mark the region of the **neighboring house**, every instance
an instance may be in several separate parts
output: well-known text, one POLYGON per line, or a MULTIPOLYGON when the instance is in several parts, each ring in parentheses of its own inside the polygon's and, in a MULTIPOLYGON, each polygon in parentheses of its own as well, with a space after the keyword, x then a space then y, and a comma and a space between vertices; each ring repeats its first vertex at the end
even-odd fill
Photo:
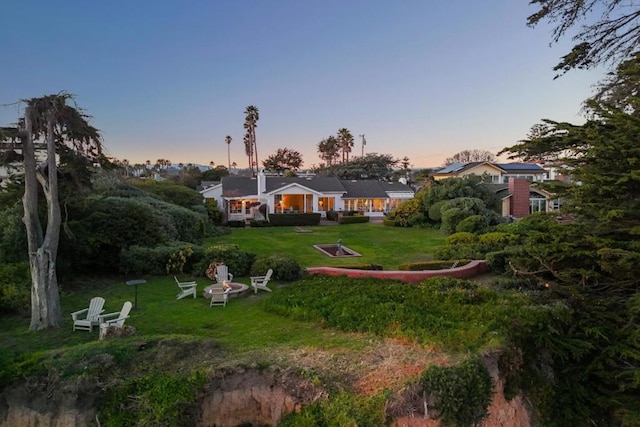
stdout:
POLYGON ((554 211, 559 209, 559 201, 556 196, 540 188, 535 184, 531 184, 528 180, 520 178, 511 178, 507 184, 484 184, 493 189, 501 201, 501 213, 503 217, 517 218, 521 218, 535 212, 547 212, 554 211))
POLYGON ((485 176, 490 179, 490 183, 508 183, 510 178, 520 178, 528 180, 530 182, 543 182, 547 177, 547 171, 539 165, 532 163, 502 163, 480 162, 472 162, 468 163, 453 163, 435 172, 432 176, 434 180, 439 180, 454 177, 463 177, 469 175, 485 176))
POLYGON ((271 213, 320 213, 324 217, 327 211, 359 211, 365 215, 373 217, 382 217, 402 202, 413 198, 415 192, 404 182, 387 182, 368 180, 341 180, 335 177, 306 176, 300 177, 267 176, 261 171, 257 177, 228 176, 222 178, 221 182, 206 188, 200 192, 205 199, 215 199, 228 220, 265 219, 258 207, 265 205, 263 209, 267 216, 271 213))
POLYGON ((451 164, 433 174, 434 181, 454 177, 462 177, 470 175, 475 175, 487 177, 491 184, 487 184, 494 190, 502 202, 502 217, 522 218, 534 212, 545 211, 543 212, 558 210, 560 204, 558 199, 552 194, 539 188, 537 184, 549 179, 549 171, 536 163, 503 163, 481 162, 472 162, 468 163, 457 163, 451 164))

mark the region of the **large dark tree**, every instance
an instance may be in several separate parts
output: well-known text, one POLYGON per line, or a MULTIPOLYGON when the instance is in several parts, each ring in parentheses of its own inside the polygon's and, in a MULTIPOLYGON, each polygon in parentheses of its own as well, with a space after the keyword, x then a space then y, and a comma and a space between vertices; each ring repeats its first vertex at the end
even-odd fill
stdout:
POLYGON ((509 270, 517 276, 548 285, 547 304, 565 308, 543 322, 517 328, 527 361, 532 365, 546 358, 544 364, 554 378, 541 404, 550 425, 640 425, 638 406, 640 399, 640 277, 637 273, 640 260, 640 144, 640 117, 617 108, 591 100, 587 104, 591 118, 582 125, 545 120, 546 131, 502 151, 518 159, 555 158, 569 165, 576 181, 580 183, 569 188, 564 195, 567 202, 564 207, 566 223, 557 222, 555 216, 547 218, 534 217, 513 226, 513 230, 523 236, 523 240, 507 255, 509 270))
POLYGON ((340 145, 338 141, 335 136, 329 136, 318 143, 317 147, 320 158, 324 161, 326 166, 332 166, 336 160, 337 161, 340 156, 340 145))
POLYGON ((96 160, 102 157, 102 145, 99 131, 88 123, 88 117, 73 105, 73 96, 66 93, 25 100, 25 112, 15 133, 19 141, 8 149, 21 159, 24 173, 24 194, 23 198, 24 214, 23 221, 26 227, 32 285, 31 292, 31 317, 30 330, 37 330, 61 326, 62 314, 59 297, 56 268, 57 255, 60 238, 61 216, 57 158, 65 156, 70 150, 87 158, 96 160), (43 192, 47 205, 46 224, 41 223, 38 207, 38 185, 43 192), (39 146, 46 150, 43 161, 35 154, 39 146))
POLYGON ((342 152, 342 162, 346 164, 349 160, 349 153, 351 152, 354 145, 354 138, 350 131, 346 128, 342 128, 338 130, 336 138, 342 152))
POLYGON ((298 151, 287 148, 279 148, 275 154, 268 156, 268 158, 262 162, 263 166, 268 170, 273 172, 282 173, 286 171, 297 171, 303 164, 302 156, 298 151))
POLYGON ((530 4, 537 6, 538 10, 528 18, 528 25, 532 27, 543 21, 553 24, 552 39, 556 43, 574 27, 579 27, 576 33, 572 35, 575 44, 570 52, 566 54, 554 69, 563 73, 573 69, 587 69, 603 63, 617 64, 634 56, 637 52, 640 42, 640 4, 634 1, 624 0, 531 0, 530 4))
POLYGON ((338 163, 331 166, 319 167, 316 172, 321 175, 336 176, 342 179, 363 179, 386 180, 391 180, 396 171, 395 168, 399 161, 388 154, 380 154, 372 152, 360 157, 354 157, 347 163, 338 163))

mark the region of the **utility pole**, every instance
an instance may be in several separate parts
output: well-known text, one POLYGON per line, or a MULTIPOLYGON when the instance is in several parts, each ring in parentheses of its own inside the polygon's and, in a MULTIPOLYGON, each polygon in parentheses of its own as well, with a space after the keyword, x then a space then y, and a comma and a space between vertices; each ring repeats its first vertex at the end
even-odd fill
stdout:
POLYGON ((358 135, 361 137, 362 143, 361 152, 361 156, 364 157, 364 148, 366 144, 365 135, 363 134, 358 135))

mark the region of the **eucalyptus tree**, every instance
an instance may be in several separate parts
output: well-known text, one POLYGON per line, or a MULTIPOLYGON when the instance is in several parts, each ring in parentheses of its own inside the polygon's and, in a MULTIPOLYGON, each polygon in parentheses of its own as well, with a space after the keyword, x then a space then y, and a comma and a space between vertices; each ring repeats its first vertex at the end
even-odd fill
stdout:
POLYGON ((337 139, 340 147, 342 151, 342 162, 349 162, 349 154, 351 150, 354 145, 354 138, 350 131, 346 128, 340 128, 337 133, 337 139))
POLYGON ((228 163, 228 170, 232 169, 231 168, 230 153, 230 145, 232 141, 232 137, 229 135, 228 134, 225 138, 225 141, 227 145, 228 163))
POLYGON ((245 142, 245 151, 249 157, 250 174, 254 177, 257 168, 259 164, 256 139, 256 129, 259 118, 259 111, 257 107, 253 105, 251 105, 245 108, 245 121, 244 128, 246 129, 245 142))
POLYGON ((19 143, 12 150, 21 157, 24 171, 23 220, 26 228, 30 270, 32 283, 31 290, 31 315, 30 330, 38 330, 61 326, 62 318, 56 269, 56 261, 60 238, 61 214, 59 195, 57 158, 73 151, 85 158, 95 161, 103 158, 101 136, 98 130, 89 124, 88 117, 75 105, 73 96, 67 92, 24 100, 26 108, 17 128, 19 143), (38 185, 44 194, 47 206, 46 223, 41 222, 38 206, 38 185), (40 161, 36 153, 40 145, 46 149, 44 160, 40 161))
POLYGON ((318 143, 317 148, 320 157, 325 163, 329 167, 333 165, 335 161, 339 158, 340 152, 340 146, 335 136, 331 135, 318 143))

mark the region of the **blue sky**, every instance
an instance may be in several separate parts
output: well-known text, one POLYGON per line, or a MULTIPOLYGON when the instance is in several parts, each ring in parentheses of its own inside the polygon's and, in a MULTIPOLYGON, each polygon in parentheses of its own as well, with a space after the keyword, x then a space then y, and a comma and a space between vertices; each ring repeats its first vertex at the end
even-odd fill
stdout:
MULTIPOLYGON (((581 123, 580 103, 591 94, 600 72, 574 72, 554 81, 552 68, 569 49, 571 40, 550 46, 550 27, 527 28, 525 18, 535 11, 526 0, 451 0, 447 1, 329 0, 314 2, 296 0, 198 1, 135 0, 99 2, 24 0, 4 4, 0 38, 4 59, 0 75, 0 105, 65 90, 76 95, 77 104, 93 117, 92 124, 102 131, 108 155, 134 163, 166 157, 176 163, 227 164, 226 135, 232 135, 231 160, 241 167, 248 166, 242 142, 245 107, 255 104, 261 112, 257 130, 258 153, 261 160, 283 146, 302 152, 305 168, 320 163, 316 143, 346 126, 356 138, 354 153, 361 154, 360 134, 366 134, 365 152, 390 154, 397 158, 407 156, 414 167, 437 166, 454 154, 466 149, 483 149, 495 153, 525 137, 531 126, 544 118, 581 123)), ((19 106, 0 107, 0 125, 12 124, 22 112, 19 106)))

